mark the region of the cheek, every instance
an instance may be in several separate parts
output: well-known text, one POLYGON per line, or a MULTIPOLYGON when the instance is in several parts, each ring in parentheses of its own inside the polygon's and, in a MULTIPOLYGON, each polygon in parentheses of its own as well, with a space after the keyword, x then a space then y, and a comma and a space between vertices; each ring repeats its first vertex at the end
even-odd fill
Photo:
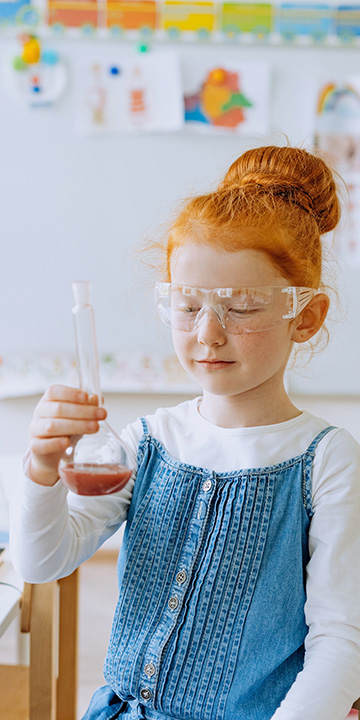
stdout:
POLYGON ((174 330, 172 332, 172 340, 174 348, 176 353, 180 359, 185 356, 186 356, 189 350, 193 343, 192 341, 192 337, 190 333, 181 332, 174 330))
POLYGON ((239 335, 234 335, 233 337, 237 348, 240 353, 254 353, 258 354, 263 352, 267 346, 272 344, 271 336, 270 338, 268 332, 264 333, 258 333, 246 333, 239 335))
POLYGON ((242 334, 244 335, 238 336, 237 347, 240 354, 247 357, 252 361, 266 361, 270 362, 272 358, 280 359, 287 357, 292 345, 288 332, 282 328, 278 331, 270 330, 265 332, 242 334))

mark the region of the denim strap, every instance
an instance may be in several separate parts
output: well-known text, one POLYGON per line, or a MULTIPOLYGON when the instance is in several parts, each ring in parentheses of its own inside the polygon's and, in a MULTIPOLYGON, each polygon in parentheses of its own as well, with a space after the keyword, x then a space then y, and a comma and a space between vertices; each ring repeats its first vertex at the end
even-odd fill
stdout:
POLYGON ((328 426, 319 433, 310 444, 304 456, 304 463, 303 482, 302 486, 304 505, 309 517, 311 518, 313 514, 312 499, 312 483, 313 463, 316 450, 322 438, 337 427, 333 426, 328 426))

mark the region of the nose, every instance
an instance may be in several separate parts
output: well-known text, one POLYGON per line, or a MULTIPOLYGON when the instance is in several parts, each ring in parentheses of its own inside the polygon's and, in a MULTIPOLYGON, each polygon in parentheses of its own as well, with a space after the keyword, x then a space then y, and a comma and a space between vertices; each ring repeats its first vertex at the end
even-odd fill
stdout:
POLYGON ((225 343, 226 339, 225 331, 221 324, 219 317, 214 308, 208 306, 203 308, 198 319, 197 328, 197 339, 200 344, 209 345, 221 345, 225 343))

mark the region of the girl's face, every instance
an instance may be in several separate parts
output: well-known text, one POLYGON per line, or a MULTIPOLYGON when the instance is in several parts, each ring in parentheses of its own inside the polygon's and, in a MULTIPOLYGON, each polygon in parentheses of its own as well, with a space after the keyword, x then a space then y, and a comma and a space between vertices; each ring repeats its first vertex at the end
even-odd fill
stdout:
MULTIPOLYGON (((276 412, 286 407, 289 414, 289 400, 283 387, 283 376, 292 347, 292 332, 295 321, 261 332, 242 334, 231 334, 222 328, 213 311, 204 313, 197 329, 188 332, 172 329, 174 347, 180 362, 189 375, 203 388, 202 414, 217 424, 232 426, 234 422, 246 424, 268 424, 265 418, 277 416, 276 412), (244 407, 248 408, 245 419, 241 420, 244 407)), ((220 287, 259 286, 286 286, 290 284, 286 281, 263 253, 255 250, 245 249, 234 252, 221 251, 203 244, 189 243, 175 251, 171 263, 171 283, 211 289, 220 287)))

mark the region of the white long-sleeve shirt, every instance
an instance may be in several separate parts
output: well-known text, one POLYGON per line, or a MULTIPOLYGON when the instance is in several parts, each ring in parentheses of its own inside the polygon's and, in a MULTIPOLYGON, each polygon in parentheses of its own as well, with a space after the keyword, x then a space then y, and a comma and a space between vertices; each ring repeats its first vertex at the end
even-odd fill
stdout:
MULTIPOLYGON (((306 650, 304 667, 272 720, 344 720, 353 702, 360 694, 360 446, 346 430, 334 429, 324 437, 317 448, 313 464, 312 497, 314 514, 310 524, 309 537, 310 560, 307 569, 307 597, 305 613, 309 630, 305 643, 306 650)), ((14 564, 20 575, 29 582, 44 582, 66 575, 93 554, 104 541, 117 531, 126 519, 136 475, 136 454, 142 431, 141 421, 137 420, 123 431, 122 438, 128 447, 135 469, 133 476, 124 489, 112 496, 86 497, 69 494, 60 481, 51 488, 37 485, 24 475, 20 496, 13 507, 11 525, 11 551, 14 564)), ((171 408, 158 410, 155 414, 146 418, 151 434, 165 446, 170 455, 183 462, 221 472, 273 465, 302 454, 321 430, 330 424, 306 412, 287 422, 255 428, 221 428, 205 420, 198 411, 199 398, 171 408)))

